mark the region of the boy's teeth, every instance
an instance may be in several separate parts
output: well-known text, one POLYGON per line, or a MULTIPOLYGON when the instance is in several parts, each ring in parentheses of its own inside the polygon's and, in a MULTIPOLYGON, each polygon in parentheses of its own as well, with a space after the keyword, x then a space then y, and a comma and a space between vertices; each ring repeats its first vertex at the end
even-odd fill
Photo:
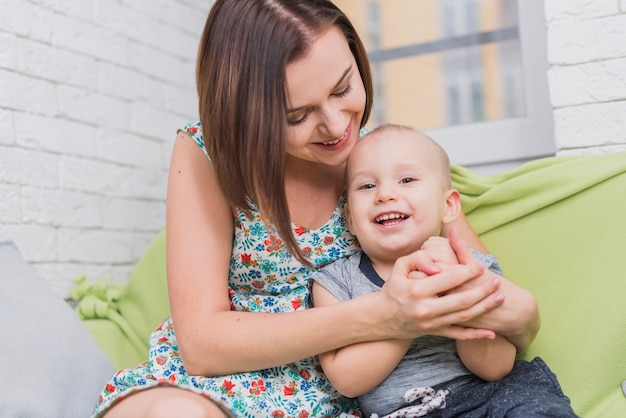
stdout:
POLYGON ((376 222, 380 222, 392 219, 397 219, 404 218, 404 216, 396 213, 397 214, 388 214, 382 215, 376 218, 376 222))

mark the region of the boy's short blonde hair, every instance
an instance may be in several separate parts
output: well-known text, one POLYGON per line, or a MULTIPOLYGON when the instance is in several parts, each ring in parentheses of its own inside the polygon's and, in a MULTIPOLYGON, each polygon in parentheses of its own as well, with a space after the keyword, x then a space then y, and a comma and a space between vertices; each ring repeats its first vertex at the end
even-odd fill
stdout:
POLYGON ((430 137, 422 132, 410 126, 397 124, 384 124, 370 131, 361 138, 366 138, 367 136, 395 131, 402 132, 411 132, 425 139, 430 143, 438 158, 437 165, 441 172, 443 182, 446 187, 451 187, 450 161, 447 152, 435 141, 430 137))

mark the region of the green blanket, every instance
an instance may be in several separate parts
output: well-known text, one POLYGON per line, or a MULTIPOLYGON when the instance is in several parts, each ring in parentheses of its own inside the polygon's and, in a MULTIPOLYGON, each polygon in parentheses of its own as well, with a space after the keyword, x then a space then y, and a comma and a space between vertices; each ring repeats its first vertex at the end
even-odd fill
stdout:
POLYGON ((577 413, 585 417, 626 417, 626 399, 619 385, 626 377, 626 332, 626 160, 626 152, 597 156, 548 158, 531 162, 509 173, 488 177, 482 177, 463 169, 454 169, 455 186, 462 190, 464 207, 471 223, 485 244, 501 260, 506 277, 534 293, 538 300, 542 319, 542 329, 537 339, 523 357, 542 356, 557 374, 577 413))
MULTIPOLYGON (((532 292, 538 299, 542 320, 541 332, 522 358, 543 357, 557 374, 577 413, 585 417, 626 417, 626 399, 619 386, 626 377, 626 332, 626 190, 626 152, 605 155, 546 158, 530 162, 508 173, 491 176, 481 176, 461 167, 453 167, 453 184, 461 192, 464 209, 471 224, 489 249, 502 263, 506 277, 532 292)), ((82 281, 75 290, 75 297, 83 298, 77 308, 85 324, 118 367, 131 367, 147 358, 147 339, 153 328, 169 314, 165 275, 165 237, 163 231, 155 240, 137 266, 127 285, 114 287, 82 281)))

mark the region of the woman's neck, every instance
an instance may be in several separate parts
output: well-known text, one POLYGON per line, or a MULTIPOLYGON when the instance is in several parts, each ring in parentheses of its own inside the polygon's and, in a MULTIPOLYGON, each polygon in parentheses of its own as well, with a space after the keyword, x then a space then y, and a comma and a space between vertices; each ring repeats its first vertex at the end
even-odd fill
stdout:
POLYGON ((345 170, 344 166, 336 167, 331 167, 302 160, 288 159, 285 174, 285 188, 289 209, 291 221, 299 225, 312 229, 317 229, 326 223, 331 217, 344 190, 345 176, 345 170))

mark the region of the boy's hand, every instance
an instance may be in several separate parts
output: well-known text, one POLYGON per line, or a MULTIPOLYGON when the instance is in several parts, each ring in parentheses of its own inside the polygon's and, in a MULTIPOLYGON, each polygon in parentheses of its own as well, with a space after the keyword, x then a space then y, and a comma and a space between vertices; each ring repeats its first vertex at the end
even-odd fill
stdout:
POLYGON ((431 237, 422 245, 421 250, 424 250, 431 258, 435 263, 454 264, 459 264, 456 254, 452 248, 448 239, 440 236, 431 237))
MULTIPOLYGON (((456 263, 462 262, 464 261, 457 258, 457 251, 464 249, 464 257, 467 258, 469 257, 474 258, 473 254, 469 251, 469 247, 466 247, 456 228, 453 226, 448 231, 449 239, 441 238, 446 240, 448 243, 447 247, 453 252, 456 263)), ((478 286, 482 283, 486 283, 488 280, 492 280, 498 276, 487 269, 481 275, 471 280, 465 282, 459 286, 446 292, 446 294, 451 294, 458 293, 471 288, 478 286)))

